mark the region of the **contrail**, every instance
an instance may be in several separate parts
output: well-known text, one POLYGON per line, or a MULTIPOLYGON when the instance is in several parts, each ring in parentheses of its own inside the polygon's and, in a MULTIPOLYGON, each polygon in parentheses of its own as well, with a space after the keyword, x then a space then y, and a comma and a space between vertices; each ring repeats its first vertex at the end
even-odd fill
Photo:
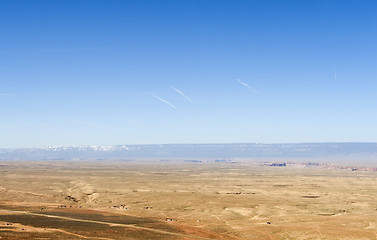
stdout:
POLYGON ((16 94, 14 94, 0 93, 0 96, 14 96, 16 94))
POLYGON ((186 95, 181 91, 178 89, 172 86, 170 87, 173 89, 188 100, 190 102, 193 104, 193 101, 186 95))
POLYGON ((150 95, 159 100, 167 104, 175 110, 178 111, 178 109, 172 104, 166 100, 160 97, 153 94, 150 94, 150 95))
POLYGON ((237 81, 242 85, 250 89, 252 89, 252 87, 246 83, 240 80, 241 79, 236 79, 236 81, 237 81))
POLYGON ((335 70, 334 77, 335 81, 337 78, 337 74, 335 70))

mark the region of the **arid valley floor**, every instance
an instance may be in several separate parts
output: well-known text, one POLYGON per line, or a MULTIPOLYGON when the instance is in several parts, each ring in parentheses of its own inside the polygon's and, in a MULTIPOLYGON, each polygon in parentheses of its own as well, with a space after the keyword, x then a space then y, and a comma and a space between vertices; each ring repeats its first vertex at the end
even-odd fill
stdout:
POLYGON ((377 172, 369 171, 352 171, 348 169, 329 169, 295 165, 282 167, 268 166, 258 163, 241 162, 237 163, 222 162, 146 161, 34 161, 27 162, 14 161, 1 161, 0 166, 0 239, 272 239, 377 239, 377 172))

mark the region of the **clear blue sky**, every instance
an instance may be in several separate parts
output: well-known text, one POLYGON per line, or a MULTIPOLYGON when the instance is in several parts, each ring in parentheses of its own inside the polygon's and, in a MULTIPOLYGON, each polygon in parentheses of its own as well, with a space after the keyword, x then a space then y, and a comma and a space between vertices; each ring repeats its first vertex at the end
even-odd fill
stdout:
POLYGON ((377 142, 377 0, 353 0, 271 1, 267 0, 223 1, 202 0, 192 1, 113 1, 77 0, 71 1, 1 0, 0 8, 0 147, 39 147, 49 145, 95 145, 169 143, 310 142, 377 142))

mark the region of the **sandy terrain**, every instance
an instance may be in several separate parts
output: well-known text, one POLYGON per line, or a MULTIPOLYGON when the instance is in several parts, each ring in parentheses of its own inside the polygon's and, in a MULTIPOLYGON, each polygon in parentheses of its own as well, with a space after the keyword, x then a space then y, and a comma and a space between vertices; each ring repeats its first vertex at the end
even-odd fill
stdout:
POLYGON ((0 239, 377 239, 377 172, 353 171, 346 169, 327 169, 312 167, 299 167, 295 166, 279 167, 264 166, 254 163, 190 163, 169 161, 165 162, 110 161, 68 161, 28 162, 6 161, 0 163, 0 239))

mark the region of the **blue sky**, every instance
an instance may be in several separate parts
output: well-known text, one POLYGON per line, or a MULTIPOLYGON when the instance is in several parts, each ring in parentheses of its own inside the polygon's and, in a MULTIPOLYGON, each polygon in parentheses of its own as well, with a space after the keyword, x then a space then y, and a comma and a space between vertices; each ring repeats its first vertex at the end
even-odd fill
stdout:
POLYGON ((377 1, 366 0, 360 1, 288 1, 212 1, 208 0, 188 1, 82 1, 28 1, 2 0, 0 7, 0 147, 39 147, 49 145, 93 145, 171 143, 308 142, 377 142, 377 17, 377 1))

